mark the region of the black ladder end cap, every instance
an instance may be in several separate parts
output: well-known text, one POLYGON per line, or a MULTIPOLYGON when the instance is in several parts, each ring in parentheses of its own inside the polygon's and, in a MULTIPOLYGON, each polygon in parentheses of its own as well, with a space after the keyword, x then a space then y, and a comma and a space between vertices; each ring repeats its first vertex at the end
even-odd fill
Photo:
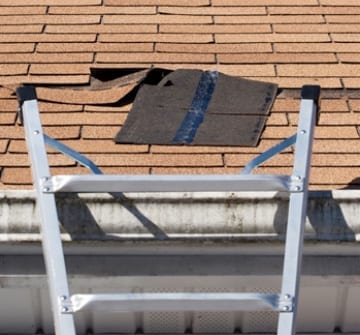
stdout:
POLYGON ((16 94, 19 101, 22 102, 26 101, 33 100, 37 99, 36 94, 36 90, 34 86, 32 85, 27 85, 25 86, 21 86, 16 89, 16 94))
POLYGON ((320 95, 320 91, 321 89, 319 85, 305 85, 302 87, 301 94, 301 98, 303 99, 314 100, 318 105, 320 95))

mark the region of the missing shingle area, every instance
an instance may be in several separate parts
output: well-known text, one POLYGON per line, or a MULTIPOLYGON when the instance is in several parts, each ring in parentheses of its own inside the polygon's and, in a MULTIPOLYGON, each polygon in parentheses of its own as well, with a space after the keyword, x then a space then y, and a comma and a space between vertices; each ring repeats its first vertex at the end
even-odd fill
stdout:
MULTIPOLYGON (((330 89, 322 88, 321 91, 321 98, 328 99, 360 99, 360 89, 330 89)), ((300 98, 301 94, 301 90, 300 88, 298 89, 280 89, 279 91, 278 98, 285 98, 283 99, 290 98, 300 98)))

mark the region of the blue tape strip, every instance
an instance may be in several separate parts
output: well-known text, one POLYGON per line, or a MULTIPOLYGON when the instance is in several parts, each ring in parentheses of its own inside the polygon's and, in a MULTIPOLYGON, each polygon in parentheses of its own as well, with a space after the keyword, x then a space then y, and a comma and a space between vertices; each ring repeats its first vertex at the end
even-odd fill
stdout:
POLYGON ((189 110, 186 115, 181 125, 172 141, 173 144, 188 144, 192 142, 196 134, 198 128, 204 119, 204 115, 208 107, 213 93, 215 88, 218 77, 218 71, 206 71, 202 73, 202 74, 191 105, 189 110))

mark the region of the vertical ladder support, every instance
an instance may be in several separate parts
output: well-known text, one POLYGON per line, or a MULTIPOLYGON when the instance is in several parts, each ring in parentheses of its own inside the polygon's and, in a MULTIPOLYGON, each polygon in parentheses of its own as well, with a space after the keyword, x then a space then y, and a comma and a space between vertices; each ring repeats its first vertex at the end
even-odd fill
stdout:
POLYGON ((314 127, 317 120, 318 104, 320 92, 320 86, 303 86, 301 94, 301 101, 296 143, 293 174, 294 178, 304 181, 302 190, 290 194, 286 238, 283 270, 281 296, 285 299, 293 299, 294 308, 290 312, 285 308, 283 312, 280 312, 278 324, 278 335, 293 335, 296 331, 296 323, 299 286, 301 270, 304 232, 308 197, 309 171, 310 173, 312 147, 314 127))
POLYGON ((50 173, 44 140, 39 113, 38 106, 34 87, 22 87, 17 90, 18 99, 22 104, 22 116, 24 120, 25 135, 27 139, 28 149, 32 165, 33 180, 37 196, 37 203, 40 216, 42 240, 42 245, 46 268, 48 281, 50 299, 53 313, 56 334, 76 335, 73 315, 69 314, 63 314, 60 307, 62 299, 69 297, 69 291, 65 263, 58 218, 54 194, 48 193, 44 193, 41 185, 42 181, 49 177, 50 173))

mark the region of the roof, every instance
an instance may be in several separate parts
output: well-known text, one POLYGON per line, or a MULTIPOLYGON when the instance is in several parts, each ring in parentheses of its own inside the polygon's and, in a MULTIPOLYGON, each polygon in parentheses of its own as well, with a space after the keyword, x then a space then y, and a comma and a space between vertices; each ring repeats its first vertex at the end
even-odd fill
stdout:
MULTIPOLYGON (((216 69, 227 74, 277 83, 283 90, 275 103, 259 146, 255 148, 195 146, 126 145, 114 144, 113 139, 126 118, 130 106, 117 107, 41 102, 42 119, 46 133, 84 153, 108 173, 237 173, 251 158, 294 132, 296 128, 300 86, 304 84, 320 84, 322 88, 321 115, 315 135, 314 151, 310 184, 312 189, 360 188, 359 172, 360 160, 360 3, 355 0, 151 0, 2 0, 0 7, 0 157, 1 175, 0 188, 5 189, 18 189, 31 188, 31 176, 23 129, 14 121, 17 104, 10 88, 21 82, 48 85, 88 85, 92 73, 98 73, 99 69, 147 68, 153 66, 172 69, 181 68, 216 69)), ((55 173, 81 173, 85 170, 60 154, 50 152, 50 163, 55 173)), ((290 149, 261 168, 259 172, 290 173, 292 153, 290 149)))

